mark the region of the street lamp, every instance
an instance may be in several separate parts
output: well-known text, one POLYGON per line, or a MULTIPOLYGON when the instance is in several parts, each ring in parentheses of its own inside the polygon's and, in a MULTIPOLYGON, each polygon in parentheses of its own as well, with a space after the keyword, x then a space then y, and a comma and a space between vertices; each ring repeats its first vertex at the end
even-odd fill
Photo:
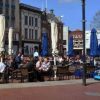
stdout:
POLYGON ((82 23, 83 37, 83 75, 82 82, 83 80, 83 85, 86 86, 86 65, 84 64, 86 64, 85 51, 86 53, 85 48, 85 21, 86 23, 85 16, 85 1, 87 0, 81 0, 82 2, 82 23))

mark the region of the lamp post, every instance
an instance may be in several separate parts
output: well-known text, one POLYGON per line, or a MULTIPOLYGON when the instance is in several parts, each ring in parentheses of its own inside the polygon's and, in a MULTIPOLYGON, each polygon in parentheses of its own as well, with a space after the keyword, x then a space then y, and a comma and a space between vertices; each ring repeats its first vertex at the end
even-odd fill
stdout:
POLYGON ((83 80, 83 85, 86 86, 86 68, 85 64, 86 64, 85 51, 86 53, 85 48, 85 21, 86 23, 85 16, 85 1, 87 0, 81 0, 82 2, 82 23, 83 37, 83 75, 82 82, 83 80))

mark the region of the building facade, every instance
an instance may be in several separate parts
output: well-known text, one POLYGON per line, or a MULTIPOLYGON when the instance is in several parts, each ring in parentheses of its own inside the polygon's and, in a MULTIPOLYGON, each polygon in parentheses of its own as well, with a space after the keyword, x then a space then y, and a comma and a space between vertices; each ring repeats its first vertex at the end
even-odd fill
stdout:
POLYGON ((39 8, 31 6, 24 4, 20 4, 20 16, 21 22, 20 20, 21 30, 21 37, 20 35, 21 39, 22 47, 22 51, 24 54, 25 55, 32 55, 35 49, 36 49, 40 50, 41 40, 41 10, 39 8))
POLYGON ((6 51, 8 48, 8 32, 10 27, 13 27, 14 30, 13 35, 13 53, 16 53, 18 51, 19 45, 19 41, 18 43, 19 39, 19 32, 20 30, 19 19, 20 21, 19 16, 19 0, 0 0, 0 14, 4 14, 5 16, 5 28, 6 26, 5 33, 6 36, 5 39, 6 37, 5 46, 6 51))
POLYGON ((77 55, 82 55, 83 47, 83 34, 82 36, 83 32, 80 30, 76 30, 74 31, 70 31, 69 35, 70 33, 73 37, 73 41, 74 49, 74 54, 77 55))

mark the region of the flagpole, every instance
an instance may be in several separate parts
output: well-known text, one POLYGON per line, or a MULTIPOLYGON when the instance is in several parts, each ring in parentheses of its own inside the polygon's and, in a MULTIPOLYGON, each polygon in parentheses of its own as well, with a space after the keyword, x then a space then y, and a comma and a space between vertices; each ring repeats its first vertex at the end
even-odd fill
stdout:
POLYGON ((44 8, 43 0, 42 1, 42 10, 43 12, 44 8))
POLYGON ((45 0, 45 5, 46 3, 45 7, 46 5, 46 10, 48 5, 47 0, 45 0))

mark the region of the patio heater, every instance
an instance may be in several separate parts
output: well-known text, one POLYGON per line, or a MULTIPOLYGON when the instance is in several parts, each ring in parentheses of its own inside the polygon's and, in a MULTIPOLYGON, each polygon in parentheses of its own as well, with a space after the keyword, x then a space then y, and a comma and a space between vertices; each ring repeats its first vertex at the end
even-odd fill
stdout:
POLYGON ((82 2, 82 24, 83 38, 83 75, 82 82, 83 80, 83 85, 86 86, 86 62, 85 51, 86 53, 85 48, 85 26, 86 28, 85 21, 86 23, 85 16, 85 1, 87 0, 81 0, 82 2))

